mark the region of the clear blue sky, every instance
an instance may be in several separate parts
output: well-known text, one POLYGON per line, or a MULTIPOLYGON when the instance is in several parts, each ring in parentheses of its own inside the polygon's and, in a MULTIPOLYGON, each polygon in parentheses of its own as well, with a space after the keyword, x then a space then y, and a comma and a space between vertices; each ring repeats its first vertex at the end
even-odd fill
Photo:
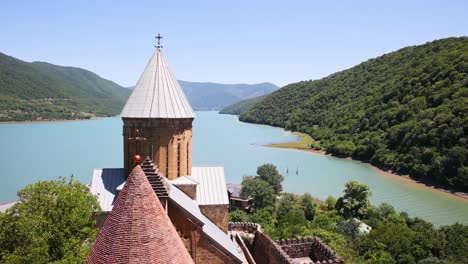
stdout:
POLYGON ((178 79, 193 81, 208 81, 224 83, 253 83, 269 81, 281 86, 296 81, 321 78, 337 71, 346 69, 366 60, 401 48, 451 36, 468 36, 468 1, 403 1, 284 1, 221 1, 118 1, 42 1, 3 0, 0 4, 0 52, 28 61, 44 61, 60 65, 82 67, 124 86, 134 85, 154 50, 154 37, 159 31, 163 36, 164 53, 178 79))

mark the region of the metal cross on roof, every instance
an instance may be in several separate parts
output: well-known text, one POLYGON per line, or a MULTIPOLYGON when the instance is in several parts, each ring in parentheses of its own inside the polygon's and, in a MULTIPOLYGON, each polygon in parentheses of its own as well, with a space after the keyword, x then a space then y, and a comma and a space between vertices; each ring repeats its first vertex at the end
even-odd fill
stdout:
POLYGON ((163 37, 158 33, 158 35, 154 38, 156 38, 158 42, 157 46, 154 47, 158 48, 162 48, 162 45, 160 45, 160 42, 163 37))

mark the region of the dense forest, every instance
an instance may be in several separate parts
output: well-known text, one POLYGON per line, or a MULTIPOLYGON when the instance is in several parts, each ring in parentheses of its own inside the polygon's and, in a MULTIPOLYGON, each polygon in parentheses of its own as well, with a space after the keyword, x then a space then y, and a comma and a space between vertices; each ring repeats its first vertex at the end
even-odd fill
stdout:
MULTIPOLYGON (((468 226, 457 223, 446 226, 436 227, 431 223, 419 218, 410 217, 406 212, 397 212, 391 205, 384 203, 377 206, 371 204, 369 199, 372 193, 368 185, 354 181, 345 184, 342 196, 337 199, 331 196, 325 201, 316 200, 308 193, 299 196, 294 194, 281 192, 283 177, 272 164, 265 164, 257 168, 257 175, 243 177, 241 195, 245 198, 250 197, 255 209, 248 212, 237 210, 229 212, 230 222, 250 222, 259 223, 265 233, 275 240, 280 239, 311 237, 317 236, 345 259, 346 263, 393 264, 451 264, 465 263, 468 258, 468 252, 466 248, 468 241, 468 226), (367 226, 371 227, 370 231, 367 226)), ((251 237, 247 236, 243 238, 247 244, 252 244, 251 237)))
POLYGON ((467 139, 468 121, 466 115, 468 104, 468 37, 443 39, 417 46, 408 47, 367 61, 347 70, 333 74, 320 80, 298 82, 286 86, 270 95, 240 116, 240 120, 282 127, 289 130, 307 133, 320 143, 313 146, 334 154, 353 157, 368 161, 378 166, 428 182, 434 182, 453 188, 468 190, 468 156, 467 139))
POLYGON ((130 91, 89 71, 78 68, 58 66, 42 62, 28 63, 0 53, 0 121, 50 120, 63 119, 85 119, 95 116, 111 116, 119 114, 129 95, 130 91))
POLYGON ((259 96, 247 99, 241 101, 227 106, 223 108, 220 112, 222 114, 227 114, 238 115, 242 114, 252 108, 254 105, 258 103, 266 97, 266 95, 262 95, 264 96, 259 96))

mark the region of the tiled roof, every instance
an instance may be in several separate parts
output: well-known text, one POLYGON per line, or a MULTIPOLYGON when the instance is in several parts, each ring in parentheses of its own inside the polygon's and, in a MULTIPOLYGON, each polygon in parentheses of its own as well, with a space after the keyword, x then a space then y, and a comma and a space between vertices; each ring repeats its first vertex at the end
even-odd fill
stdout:
POLYGON ((192 176, 185 176, 177 178, 171 181, 172 184, 176 185, 193 184, 197 184, 196 192, 197 192, 196 198, 199 205, 219 205, 221 204, 228 205, 229 201, 225 179, 224 170, 223 166, 199 166, 195 167, 192 167, 192 176))
POLYGON ((165 211, 158 199, 147 178, 140 166, 136 166, 131 173, 117 199, 115 205, 106 220, 87 258, 86 263, 193 263, 193 262, 165 211))
MULTIPOLYGON (((106 168, 102 169, 101 168, 97 169, 94 169, 93 176, 91 184, 91 193, 97 196, 97 198, 101 206, 101 209, 105 212, 111 211, 114 205, 115 200, 117 197, 118 189, 119 185, 122 185, 125 181, 125 169, 121 168, 106 168)), ((122 186, 120 190, 124 187, 122 186)))
POLYGON ((176 203, 182 208, 203 223, 202 231, 206 235, 216 243, 229 254, 236 258, 241 262, 242 262, 240 255, 235 245, 232 240, 230 240, 229 236, 225 233, 209 219, 201 213, 200 209, 197 203, 184 193, 176 187, 171 188, 172 184, 168 179, 164 179, 167 181, 171 191, 169 194, 169 198, 176 203))
POLYGON ((195 116, 190 104, 185 95, 177 79, 170 69, 166 61, 160 48, 157 48, 136 85, 133 91, 121 113, 121 117, 132 118, 194 118, 195 116))

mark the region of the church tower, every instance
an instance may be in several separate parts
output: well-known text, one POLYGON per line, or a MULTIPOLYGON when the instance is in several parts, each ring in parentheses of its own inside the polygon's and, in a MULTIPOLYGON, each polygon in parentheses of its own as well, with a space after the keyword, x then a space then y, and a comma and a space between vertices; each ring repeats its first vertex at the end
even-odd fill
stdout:
POLYGON ((171 180, 183 176, 191 175, 192 163, 192 125, 195 115, 179 83, 167 64, 162 52, 162 47, 159 42, 162 37, 158 36, 158 45, 155 52, 146 67, 138 82, 121 113, 121 117, 123 121, 124 161, 125 168, 129 173, 133 167, 132 157, 137 154, 143 157, 149 156, 157 166, 162 174, 171 180))

